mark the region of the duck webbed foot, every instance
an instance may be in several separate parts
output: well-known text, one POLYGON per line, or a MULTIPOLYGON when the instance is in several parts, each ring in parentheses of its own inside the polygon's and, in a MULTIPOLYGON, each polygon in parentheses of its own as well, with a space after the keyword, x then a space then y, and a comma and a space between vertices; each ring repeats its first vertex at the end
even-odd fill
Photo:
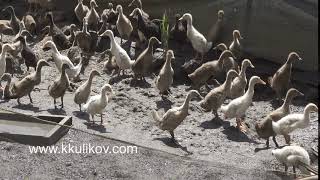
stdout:
POLYGON ((246 133, 247 131, 247 127, 245 123, 240 119, 242 118, 238 118, 236 119, 237 125, 237 127, 241 132, 246 133))

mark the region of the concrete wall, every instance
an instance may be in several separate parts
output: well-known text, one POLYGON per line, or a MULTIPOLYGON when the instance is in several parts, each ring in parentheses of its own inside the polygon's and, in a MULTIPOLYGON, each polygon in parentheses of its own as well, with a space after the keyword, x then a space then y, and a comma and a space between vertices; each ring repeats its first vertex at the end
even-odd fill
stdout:
MULTIPOLYGON (((318 71, 318 0, 142 0, 143 4, 143 9, 153 17, 160 18, 165 10, 171 14, 189 12, 193 14, 194 18, 194 24, 203 34, 207 34, 210 27, 216 20, 216 14, 219 9, 224 9, 227 23, 225 32, 223 38, 223 42, 229 44, 232 38, 232 33, 233 29, 239 29, 244 37, 245 51, 257 57, 267 59, 275 62, 281 64, 285 61, 289 52, 293 51, 297 51, 304 60, 304 63, 295 63, 294 66, 300 70, 309 71, 318 71)), ((66 17, 71 18, 73 15, 73 9, 78 0, 54 0, 59 6, 55 7, 68 13, 66 17)), ((96 0, 100 7, 99 12, 111 1, 103 0, 96 0)), ((115 4, 122 4, 126 6, 131 0, 110 0, 115 4)), ((84 0, 84 4, 89 4, 89 0, 84 0)), ((23 2, 25 0, 16 0, 23 2)), ((128 13, 127 9, 124 10, 128 13)))

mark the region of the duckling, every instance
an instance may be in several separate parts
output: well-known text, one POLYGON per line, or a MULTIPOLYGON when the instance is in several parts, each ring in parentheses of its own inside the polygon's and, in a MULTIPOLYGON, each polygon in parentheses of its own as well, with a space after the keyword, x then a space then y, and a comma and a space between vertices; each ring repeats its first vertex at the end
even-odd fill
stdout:
POLYGON ((284 135, 285 139, 287 144, 290 144, 290 138, 289 134, 295 130, 301 128, 299 129, 303 129, 309 126, 310 119, 309 114, 312 112, 318 112, 318 108, 315 104, 311 103, 309 103, 305 108, 303 114, 300 114, 296 113, 290 114, 282 118, 276 122, 272 121, 272 128, 275 133, 279 135, 284 135))
POLYGON ((288 168, 288 166, 293 166, 293 172, 295 175, 296 178, 296 167, 300 169, 301 172, 305 175, 311 175, 310 171, 307 170, 306 165, 310 167, 310 158, 308 152, 303 148, 299 146, 293 145, 291 146, 286 146, 280 149, 276 149, 272 150, 272 154, 279 162, 285 166, 285 171, 287 174, 288 168))
POLYGON ((282 100, 281 99, 289 88, 291 75, 292 64, 294 60, 298 60, 300 61, 302 60, 300 56, 295 52, 291 52, 288 56, 287 60, 283 66, 281 66, 273 76, 274 77, 269 77, 268 79, 270 86, 276 93, 278 100, 282 100))
POLYGON ((32 50, 26 42, 26 39, 24 37, 20 36, 19 36, 17 40, 22 44, 22 48, 21 55, 26 65, 27 69, 27 71, 29 71, 29 67, 33 67, 35 70, 37 66, 37 62, 38 60, 35 53, 32 50))
POLYGON ((242 123, 241 118, 245 116, 246 110, 248 109, 252 102, 252 100, 254 93, 254 87, 257 83, 265 85, 265 82, 260 79, 260 77, 256 76, 252 76, 249 82, 249 86, 245 94, 244 95, 232 100, 228 105, 224 106, 222 104, 221 109, 221 110, 225 117, 226 118, 236 118, 237 126, 238 129, 243 132, 246 132, 245 126, 243 122, 242 123))
POLYGON ((244 38, 241 35, 239 30, 234 30, 233 33, 233 40, 229 47, 229 49, 235 56, 237 60, 240 60, 242 56, 242 46, 239 40, 241 40, 244 38))
MULTIPOLYGON (((201 54, 201 63, 203 60, 204 54, 208 52, 212 47, 212 42, 207 42, 206 38, 193 26, 192 21, 192 15, 189 13, 185 13, 179 20, 179 21, 183 20, 187 21, 187 36, 191 43, 193 48, 197 51, 196 52, 201 54)), ((196 57, 195 59, 197 59, 196 57)))
POLYGON ((91 0, 90 3, 90 8, 89 12, 88 12, 86 17, 88 21, 88 25, 89 29, 92 29, 96 31, 98 30, 98 27, 100 19, 99 15, 96 10, 95 8, 96 8, 99 6, 97 5, 95 0, 91 0))
POLYGON ((159 26, 151 21, 143 18, 141 9, 137 8, 135 8, 129 16, 137 19, 137 28, 140 41, 141 42, 142 42, 146 41, 152 37, 156 37, 157 39, 161 39, 161 33, 160 26, 159 26))
POLYGON ((121 38, 121 43, 119 44, 122 44, 122 40, 125 39, 129 39, 133 30, 133 27, 130 20, 124 15, 123 10, 121 5, 117 5, 116 11, 118 14, 119 12, 118 17, 116 24, 117 29, 121 38))
POLYGON ((222 72, 223 68, 224 61, 225 59, 230 57, 234 57, 231 51, 227 50, 225 50, 220 56, 218 60, 209 61, 209 62, 203 64, 192 73, 188 75, 188 76, 192 82, 193 86, 196 89, 198 89, 202 86, 200 85, 206 84, 207 80, 211 77, 213 76, 214 77, 218 75, 222 72))
POLYGON ((228 97, 233 99, 241 96, 245 94, 245 89, 247 85, 246 70, 249 65, 251 68, 255 68, 254 67, 249 59, 244 59, 241 66, 241 70, 239 74, 239 77, 235 78, 232 82, 231 86, 227 93, 227 95, 228 97))
MULTIPOLYGON (((111 52, 114 57, 115 55, 115 59, 117 64, 119 68, 119 69, 123 71, 123 75, 126 69, 130 69, 135 61, 131 60, 129 56, 125 50, 116 42, 112 31, 111 30, 107 30, 101 35, 99 36, 107 36, 110 38, 111 44, 111 52)), ((120 71, 119 70, 118 76, 120 75, 120 71)))
POLYGON ((67 37, 62 31, 61 29, 56 26, 54 22, 52 13, 50 12, 49 14, 48 12, 46 17, 49 18, 50 26, 49 33, 52 37, 53 42, 55 43, 58 49, 58 50, 62 50, 67 49, 71 46, 71 44, 67 37))
POLYGON ((112 56, 111 50, 109 49, 108 49, 102 53, 100 59, 98 60, 98 64, 99 63, 105 59, 105 56, 107 53, 108 57, 106 62, 104 62, 103 67, 103 71, 104 71, 109 74, 111 74, 114 69, 115 71, 115 72, 119 70, 119 66, 118 68, 115 58, 115 56, 112 56))
POLYGON ((15 11, 13 7, 12 6, 8 6, 1 11, 3 12, 7 10, 9 11, 11 17, 9 21, 10 26, 13 30, 15 34, 19 32, 19 27, 20 21, 17 17, 15 13, 15 11))
POLYGON ((224 101, 225 101, 228 89, 230 89, 231 85, 231 83, 234 78, 239 76, 237 72, 233 70, 230 70, 227 74, 227 76, 225 82, 221 85, 211 90, 204 98, 200 103, 200 107, 206 111, 206 112, 211 111, 215 116, 215 118, 218 118, 218 114, 217 110, 220 108, 224 101))
POLYGON ((133 64, 132 67, 132 71, 134 72, 134 76, 135 78, 139 77, 143 79, 150 71, 152 66, 153 60, 154 59, 153 56, 154 48, 152 47, 156 44, 159 45, 162 43, 155 37, 151 37, 149 40, 148 47, 138 56, 136 60, 133 64))
POLYGON ((1 53, 0 56, 0 78, 6 71, 6 62, 7 52, 14 50, 12 46, 8 44, 4 44, 2 47, 1 53))
POLYGON ((179 20, 181 17, 181 15, 179 14, 175 14, 175 23, 173 27, 172 27, 170 31, 170 36, 168 37, 182 45, 185 43, 188 37, 187 36, 187 24, 184 22, 179 21, 179 20))
POLYGON ((174 58, 175 60, 174 54, 172 50, 168 50, 166 56, 166 60, 158 75, 155 80, 155 83, 157 88, 160 92, 160 94, 169 94, 167 93, 171 90, 170 89, 171 84, 172 86, 173 80, 174 71, 171 65, 171 62, 174 58))
MULTIPOLYGON (((237 63, 233 57, 229 57, 224 60, 223 69, 224 69, 226 73, 227 72, 232 69, 238 72, 238 73, 240 72, 238 63, 237 63)), ((224 43, 221 43, 217 45, 217 46, 212 49, 217 50, 218 50, 222 52, 229 49, 227 47, 224 43)))
POLYGON ((269 149, 269 137, 273 136, 273 140, 277 148, 279 146, 276 140, 276 135, 272 128, 272 121, 276 121, 275 122, 279 120, 290 113, 290 107, 289 107, 294 97, 299 96, 303 96, 303 94, 296 89, 292 88, 290 89, 289 89, 286 95, 285 100, 281 107, 273 111, 264 119, 262 121, 255 124, 255 128, 259 137, 267 140, 266 143, 266 144, 269 149))
POLYGON ((86 81, 80 86, 78 88, 75 92, 74 98, 74 102, 79 105, 80 110, 81 112, 81 104, 86 103, 89 97, 91 91, 91 87, 93 79, 96 76, 101 76, 99 72, 95 70, 92 70, 90 73, 88 80, 86 81))
POLYGON ((208 36, 207 36, 210 41, 215 43, 219 41, 221 36, 222 30, 223 32, 224 22, 224 12, 223 10, 219 10, 217 16, 218 14, 218 18, 215 24, 212 26, 211 27, 209 31, 208 36))
POLYGON ((44 44, 43 49, 50 48, 52 51, 52 57, 59 72, 62 72, 62 66, 65 62, 68 66, 69 67, 65 70, 68 75, 68 80, 69 78, 74 80, 78 78, 81 71, 82 66, 82 62, 81 58, 80 61, 75 67, 72 63, 70 59, 66 56, 61 54, 58 50, 54 42, 50 41, 48 41, 44 44))
POLYGON ((169 131, 172 141, 175 141, 174 131, 183 121, 188 115, 189 103, 191 99, 197 95, 197 96, 201 97, 201 96, 198 91, 194 90, 190 90, 192 91, 189 91, 187 96, 184 102, 181 106, 172 108, 170 109, 161 117, 158 115, 157 111, 153 110, 152 113, 153 119, 155 120, 156 124, 160 129, 165 131, 169 131))
POLYGON ((31 93, 36 85, 39 85, 41 81, 41 73, 42 67, 47 66, 51 66, 44 60, 40 60, 37 64, 37 66, 36 71, 28 75, 21 80, 14 83, 11 88, 10 91, 10 95, 6 95, 11 99, 17 99, 18 104, 21 105, 20 101, 20 97, 21 98, 25 96, 28 95, 29 99, 30 99, 30 103, 33 103, 31 96, 31 93))
POLYGON ((89 11, 89 8, 85 5, 83 4, 83 0, 78 0, 78 3, 74 10, 75 13, 78 20, 82 25, 83 21, 83 18, 85 18, 89 11))
POLYGON ((100 114, 101 116, 101 125, 103 122, 103 111, 107 105, 109 101, 108 95, 107 97, 106 95, 106 91, 112 92, 111 93, 111 95, 114 94, 114 93, 110 84, 106 84, 101 88, 101 92, 99 95, 91 96, 90 98, 84 106, 84 110, 90 114, 92 118, 93 123, 95 123, 94 119, 94 115, 96 114, 100 114))
POLYGON ((149 19, 149 15, 145 12, 144 12, 142 8, 142 4, 141 0, 132 0, 131 4, 130 2, 128 6, 129 7, 139 8, 141 11, 141 13, 144 19, 149 19))
POLYGON ((70 84, 68 76, 66 73, 66 70, 70 68, 68 64, 64 63, 63 63, 61 68, 61 72, 60 77, 53 82, 53 84, 49 85, 48 90, 50 96, 53 97, 54 101, 55 110, 57 108, 56 105, 56 99, 60 97, 61 99, 61 108, 65 107, 64 106, 64 104, 63 99, 66 91, 69 87, 70 84))
POLYGON ((36 29, 37 25, 35 20, 34 19, 32 15, 28 14, 24 16, 23 15, 22 21, 25 25, 26 29, 32 34, 36 34, 36 29))

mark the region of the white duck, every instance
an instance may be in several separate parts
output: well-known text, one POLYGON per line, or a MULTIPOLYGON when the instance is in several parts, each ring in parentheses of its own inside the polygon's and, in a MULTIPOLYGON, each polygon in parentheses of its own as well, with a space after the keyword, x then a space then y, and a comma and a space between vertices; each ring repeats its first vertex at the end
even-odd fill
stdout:
MULTIPOLYGON (((110 39, 110 47, 112 55, 114 56, 117 64, 120 69, 123 73, 124 75, 124 70, 129 69, 131 69, 132 66, 135 61, 130 59, 130 58, 126 51, 116 42, 113 32, 111 30, 107 30, 102 34, 99 36, 108 36, 110 39)), ((119 76, 120 72, 120 70, 118 73, 119 76)))
POLYGON ((91 87, 93 80, 94 77, 97 76, 101 76, 99 72, 95 70, 92 70, 90 73, 88 80, 83 83, 83 84, 78 87, 74 95, 74 102, 79 105, 80 110, 81 112, 81 104, 86 103, 88 99, 91 92, 91 87))
POLYGON ((66 72, 68 76, 70 79, 74 79, 78 77, 81 71, 82 65, 82 58, 80 61, 76 66, 74 66, 70 59, 66 56, 61 54, 58 50, 54 42, 52 41, 48 41, 44 44, 43 48, 50 48, 52 51, 52 56, 56 66, 60 73, 62 69, 62 64, 65 63, 70 67, 70 69, 66 69, 66 72))
POLYGON ((7 52, 15 50, 14 49, 11 45, 7 44, 4 44, 2 47, 1 53, 0 56, 0 79, 1 77, 5 72, 6 70, 6 62, 7 52))
POLYGON ((238 61, 241 57, 242 53, 242 47, 240 41, 240 40, 244 39, 243 38, 241 35, 239 30, 234 30, 233 33, 233 40, 229 47, 229 49, 235 56, 238 61))
POLYGON ((187 22, 187 36, 196 52, 201 54, 201 61, 203 61, 203 58, 204 54, 208 52, 212 46, 213 45, 212 42, 207 42, 206 38, 193 26, 192 21, 192 15, 189 13, 185 13, 179 20, 179 21, 184 20, 187 22))
POLYGON ((89 12, 89 8, 85 5, 83 4, 83 0, 78 0, 78 5, 75 7, 74 11, 79 22, 82 23, 84 16, 85 18, 88 12, 89 12))
POLYGON ((130 20, 124 15, 122 6, 117 4, 116 11, 118 14, 118 18, 116 22, 116 26, 118 31, 121 38, 121 45, 122 43, 123 38, 128 39, 130 37, 133 30, 133 27, 130 20))
POLYGON ((155 80, 156 87, 160 92, 160 94, 164 94, 169 92, 167 91, 170 91, 170 86, 172 85, 173 81, 174 70, 173 69, 171 65, 172 58, 173 59, 175 59, 174 54, 172 50, 168 50, 166 56, 166 60, 158 75, 155 80))
POLYGON ((221 106, 221 110, 223 114, 224 112, 225 118, 236 118, 237 126, 237 128, 243 132, 246 132, 245 126, 241 120, 241 118, 245 116, 246 111, 249 107, 251 105, 253 96, 254 94, 254 90, 255 84, 259 83, 265 85, 266 83, 259 78, 261 77, 255 76, 251 77, 251 78, 249 82, 249 86, 245 94, 231 101, 228 105, 224 106, 221 106))
POLYGON ((96 114, 100 114, 101 116, 101 124, 103 123, 103 119, 102 116, 104 108, 106 107, 109 101, 108 96, 107 98, 106 93, 107 89, 110 93, 111 91, 111 95, 114 94, 112 88, 110 84, 105 84, 101 89, 101 93, 98 95, 92 96, 83 107, 84 107, 84 110, 90 114, 92 118, 93 123, 95 123, 94 120, 94 115, 96 114))
POLYGON ((303 113, 302 114, 296 113, 290 114, 280 119, 279 121, 275 122, 273 120, 272 125, 273 130, 276 134, 283 135, 284 135, 285 139, 287 144, 290 144, 290 138, 289 134, 295 130, 299 128, 301 129, 305 128, 309 126, 310 119, 309 114, 312 112, 318 112, 318 108, 315 104, 311 103, 309 103, 305 108, 303 113))
POLYGON ((239 77, 236 77, 232 82, 231 87, 227 94, 228 97, 233 99, 241 96, 245 94, 245 89, 247 85, 246 70, 249 65, 251 68, 255 68, 254 67, 249 59, 245 59, 242 63, 241 68, 239 75, 239 77))
POLYGON ((272 154, 279 162, 285 166, 285 170, 286 174, 288 170, 288 166, 293 166, 293 172, 296 173, 295 167, 296 169, 296 167, 300 169, 302 173, 306 175, 310 175, 310 171, 307 170, 306 166, 309 166, 310 168, 310 160, 308 152, 303 148, 299 146, 295 146, 294 145, 290 146, 286 146, 280 149, 276 149, 272 150, 272 154))
POLYGON ((168 110, 161 118, 155 110, 152 111, 152 115, 157 125, 160 129, 169 131, 170 134, 173 141, 175 141, 174 132, 174 131, 183 121, 188 115, 189 103, 192 97, 195 97, 196 95, 200 97, 202 97, 199 93, 199 92, 195 90, 190 90, 192 91, 189 91, 187 96, 184 102, 181 106, 177 107, 174 107, 168 110))

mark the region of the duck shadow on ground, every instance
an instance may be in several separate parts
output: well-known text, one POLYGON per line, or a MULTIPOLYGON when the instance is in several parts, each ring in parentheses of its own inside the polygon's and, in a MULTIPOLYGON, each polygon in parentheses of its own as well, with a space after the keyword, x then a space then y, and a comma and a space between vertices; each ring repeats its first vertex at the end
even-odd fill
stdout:
POLYGON ((52 108, 54 109, 50 109, 46 110, 51 114, 56 115, 66 115, 66 111, 64 109, 60 108, 52 108))
POLYGON ((110 78, 109 83, 110 85, 118 83, 124 79, 132 77, 129 75, 121 75, 117 76, 119 75, 114 75, 114 76, 110 78))
POLYGON ((133 79, 130 81, 130 87, 135 87, 146 88, 150 88, 151 86, 152 85, 145 80, 141 80, 133 79))
POLYGON ((162 100, 158 101, 156 101, 157 110, 158 109, 165 109, 163 110, 167 111, 172 108, 173 102, 172 102, 168 99, 165 97, 163 97, 162 100))
POLYGON ((73 111, 72 114, 76 117, 80 119, 82 119, 88 121, 90 120, 90 118, 89 114, 83 111, 73 111))
POLYGON ((229 126, 229 127, 224 129, 222 132, 222 133, 226 135, 228 140, 229 140, 237 142, 247 142, 256 144, 260 144, 260 143, 248 137, 247 134, 240 132, 237 128, 233 126, 229 126))
POLYGON ((22 110, 28 110, 34 112, 35 113, 40 112, 42 111, 38 108, 40 107, 36 107, 32 105, 34 104, 23 104, 19 105, 16 105, 11 108, 14 108, 22 110))
POLYGON ((105 126, 103 124, 99 124, 90 122, 84 122, 83 125, 84 123, 87 127, 87 129, 89 129, 97 131, 101 133, 107 133, 105 126))
POLYGON ((155 138, 152 140, 156 140, 161 141, 166 145, 173 148, 179 148, 183 151, 187 153, 186 156, 194 154, 186 149, 188 148, 181 145, 177 142, 172 141, 172 139, 167 137, 163 137, 165 138, 155 138))
POLYGON ((217 129, 221 127, 223 127, 225 129, 230 127, 230 123, 229 121, 225 121, 223 120, 219 117, 215 117, 209 121, 205 121, 200 124, 199 127, 201 127, 205 129, 217 129))
POLYGON ((267 147, 266 144, 262 143, 265 145, 262 147, 258 147, 254 149, 255 154, 256 153, 264 150, 275 149, 280 149, 284 147, 285 147, 285 145, 277 147, 275 146, 271 146, 267 147))

